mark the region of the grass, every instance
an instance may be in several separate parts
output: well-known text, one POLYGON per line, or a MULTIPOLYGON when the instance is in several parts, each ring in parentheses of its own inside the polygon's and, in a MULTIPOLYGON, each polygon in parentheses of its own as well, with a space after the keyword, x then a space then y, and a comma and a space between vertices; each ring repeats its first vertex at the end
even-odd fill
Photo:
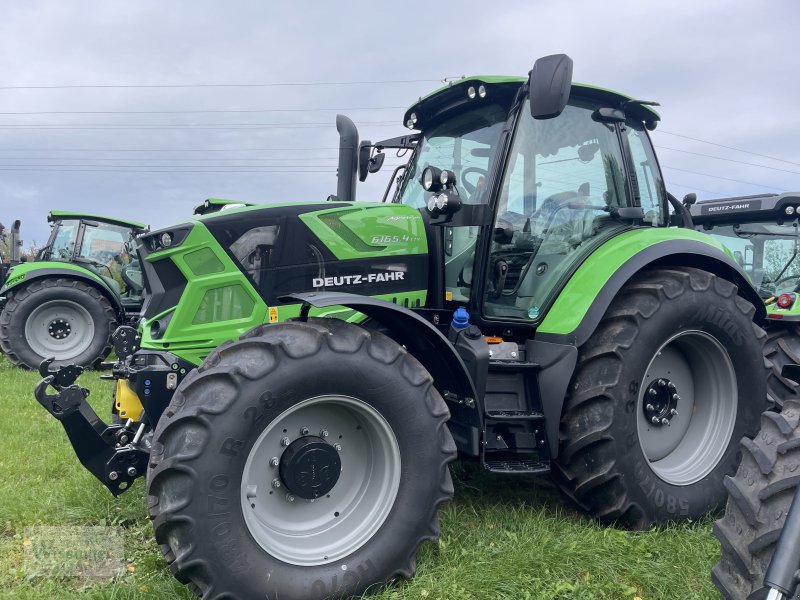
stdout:
MULTIPOLYGON (((442 534, 438 543, 426 543, 419 552, 417 575, 413 580, 393 583, 376 596, 379 600, 446 599, 650 600, 684 598, 719 598, 708 574, 719 553, 711 531, 711 520, 637 533, 602 527, 571 509, 547 481, 485 476, 470 464, 456 463, 453 467, 457 498, 442 509, 442 534)), ((78 462, 59 423, 40 407, 31 394, 39 375, 13 368, 0 356, 0 599, 187 599, 195 597, 171 577, 155 543, 145 509, 144 482, 139 480, 130 491, 115 500, 78 462), (25 527, 37 525, 113 525, 123 527, 127 571, 112 580, 91 581, 74 578, 29 577, 24 568, 25 527)), ((88 372, 80 381, 91 388, 90 400, 100 416, 107 416, 110 405, 111 384, 88 372)))

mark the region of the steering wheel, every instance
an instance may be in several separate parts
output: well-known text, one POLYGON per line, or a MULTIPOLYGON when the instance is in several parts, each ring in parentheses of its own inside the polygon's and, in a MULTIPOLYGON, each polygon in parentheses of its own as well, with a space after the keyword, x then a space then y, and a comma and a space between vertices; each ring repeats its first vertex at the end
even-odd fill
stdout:
POLYGON ((461 184, 470 197, 474 196, 480 191, 478 185, 481 176, 485 178, 488 174, 488 170, 476 167, 467 167, 461 171, 460 180, 461 184), (467 176, 474 173, 479 175, 478 181, 474 184, 468 181, 467 180, 467 176))

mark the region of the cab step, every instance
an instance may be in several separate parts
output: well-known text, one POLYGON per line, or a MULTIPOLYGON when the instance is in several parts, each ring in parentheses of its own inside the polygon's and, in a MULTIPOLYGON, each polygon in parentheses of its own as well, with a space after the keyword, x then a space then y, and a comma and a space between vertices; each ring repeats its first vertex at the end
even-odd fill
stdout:
POLYGON ((540 421, 545 419, 543 413, 537 411, 519 410, 511 410, 502 409, 498 410, 485 410, 485 418, 497 421, 540 421))
POLYGON ((487 460, 483 462, 485 471, 498 474, 523 474, 534 475, 545 474, 550 472, 550 466, 549 462, 545 462, 533 460, 487 460))

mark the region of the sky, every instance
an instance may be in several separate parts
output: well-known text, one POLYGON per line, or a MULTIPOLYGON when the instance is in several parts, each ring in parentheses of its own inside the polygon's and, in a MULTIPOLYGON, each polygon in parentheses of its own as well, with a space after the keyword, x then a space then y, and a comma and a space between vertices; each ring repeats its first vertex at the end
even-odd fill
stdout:
MULTIPOLYGON (((478 74, 526 75, 537 57, 564 52, 574 59, 574 79, 661 103, 662 122, 652 135, 670 192, 679 197, 691 191, 704 198, 800 190, 800 132, 796 116, 800 87, 800 55, 796 43, 800 4, 795 0, 622 1, 560 0, 428 2, 321 2, 287 3, 241 0, 222 3, 205 0, 70 1, 0 0, 0 223, 21 219, 24 242, 43 244, 48 234, 47 211, 57 209, 92 212, 148 222, 154 229, 182 221, 207 196, 265 202, 323 199, 336 191, 336 113, 348 114, 358 125, 362 139, 379 140, 407 133, 401 122, 405 108, 449 78, 478 74)), ((359 200, 379 200, 399 159, 390 154, 383 169, 358 187, 359 200)))

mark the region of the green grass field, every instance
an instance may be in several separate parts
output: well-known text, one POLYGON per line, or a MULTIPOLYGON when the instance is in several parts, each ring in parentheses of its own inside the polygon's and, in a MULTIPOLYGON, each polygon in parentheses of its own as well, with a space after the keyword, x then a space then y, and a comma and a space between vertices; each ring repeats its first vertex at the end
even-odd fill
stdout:
MULTIPOLYGON (((419 553, 417 575, 413 580, 394 583, 376 597, 382 600, 453 598, 458 599, 592 599, 635 600, 719 598, 708 574, 719 553, 708 520, 639 534, 600 527, 571 509, 546 480, 486 477, 471 465, 456 463, 453 468, 457 497, 442 510, 442 533, 439 543, 426 543, 419 553)), ((155 544, 145 509, 144 482, 140 479, 129 492, 115 500, 78 462, 59 423, 40 407, 31 394, 39 375, 13 368, 0 356, 0 598, 29 599, 162 599, 195 597, 172 578, 155 544), (113 525, 123 527, 127 570, 113 580, 89 581, 73 578, 33 577, 24 569, 25 527, 36 525, 113 525)), ((111 383, 97 379, 97 373, 87 373, 80 381, 92 389, 90 400, 100 416, 107 417, 110 406, 111 383)))

